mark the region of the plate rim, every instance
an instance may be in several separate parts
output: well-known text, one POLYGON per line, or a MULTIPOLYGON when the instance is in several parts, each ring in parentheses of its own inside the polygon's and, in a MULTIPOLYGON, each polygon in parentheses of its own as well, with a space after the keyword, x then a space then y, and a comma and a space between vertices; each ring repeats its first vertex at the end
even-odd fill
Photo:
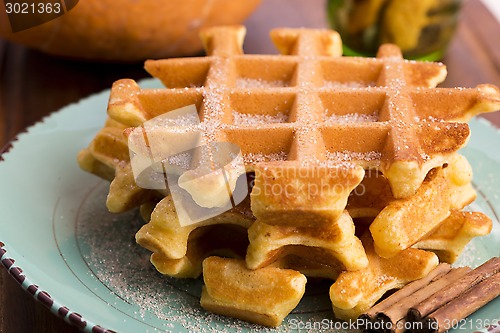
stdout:
MULTIPOLYGON (((15 259, 7 255, 8 252, 6 244, 0 240, 0 261, 10 277, 14 279, 22 290, 32 296, 35 301, 41 304, 60 319, 83 332, 98 333, 117 333, 117 332, 94 323, 83 316, 60 303, 55 299, 45 290, 35 284, 23 273, 23 269, 15 264, 15 259)), ((79 104, 84 103, 98 95, 108 91, 103 89, 103 91, 90 95, 72 103, 68 104, 61 108, 46 115, 37 121, 24 128, 4 144, 0 149, 0 163, 6 163, 5 158, 15 147, 16 142, 19 142, 24 136, 28 136, 37 127, 45 125, 47 121, 55 116, 64 112, 79 104)))

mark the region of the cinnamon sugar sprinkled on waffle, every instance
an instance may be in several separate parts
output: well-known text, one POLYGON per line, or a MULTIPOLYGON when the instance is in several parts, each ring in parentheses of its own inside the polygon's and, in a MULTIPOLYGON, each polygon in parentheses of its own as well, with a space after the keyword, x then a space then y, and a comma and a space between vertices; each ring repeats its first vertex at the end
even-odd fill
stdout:
POLYGON ((327 160, 354 161, 359 160, 364 161, 376 161, 380 160, 381 156, 382 155, 378 152, 374 151, 361 153, 359 152, 354 152, 344 151, 340 152, 328 152, 327 155, 327 160))
POLYGON ((329 81, 325 81, 323 87, 328 88, 332 88, 353 89, 371 87, 377 86, 375 82, 366 82, 368 83, 352 81, 353 82, 345 82, 329 81))
MULTIPOLYGON (((379 153, 378 169, 388 178, 395 197, 408 197, 415 193, 429 170, 446 162, 447 157, 465 144, 469 135, 469 128, 464 122, 477 113, 496 110, 500 104, 500 94, 496 86, 484 85, 469 89, 459 88, 434 88, 445 78, 446 70, 442 64, 403 60, 399 48, 389 45, 382 45, 376 59, 341 57, 341 40, 335 32, 326 30, 278 29, 272 31, 271 36, 281 55, 244 55, 242 47, 245 31, 243 27, 223 27, 205 30, 202 37, 207 48, 207 57, 147 61, 145 67, 153 76, 159 78, 168 89, 142 90, 131 80, 119 81, 112 90, 109 112, 111 117, 130 126, 139 126, 142 122, 179 107, 195 104, 199 112, 201 122, 200 128, 205 142, 229 141, 239 146, 244 155, 264 156, 283 152, 288 157, 282 163, 297 165, 321 163, 326 153, 346 150, 354 154, 369 150, 379 153)), ((262 159, 247 159, 247 171, 253 170, 262 159)))
POLYGON ((250 163, 257 163, 267 161, 282 161, 286 160, 287 156, 288 155, 284 152, 280 152, 276 153, 264 154, 259 153, 253 154, 255 153, 249 153, 244 155, 244 158, 245 162, 250 163))
POLYGON ((236 88, 265 88, 282 87, 286 87, 287 85, 286 81, 278 80, 270 81, 259 79, 242 78, 238 78, 236 81, 236 88))
POLYGON ((288 118, 287 114, 279 113, 275 115, 262 114, 264 115, 256 114, 246 114, 233 111, 234 124, 239 125, 260 125, 278 123, 282 123, 287 122, 288 118))
POLYGON ((326 118, 326 122, 333 122, 339 124, 344 124, 368 122, 377 122, 379 118, 377 114, 375 113, 369 114, 349 113, 351 114, 339 115, 332 115, 326 118))

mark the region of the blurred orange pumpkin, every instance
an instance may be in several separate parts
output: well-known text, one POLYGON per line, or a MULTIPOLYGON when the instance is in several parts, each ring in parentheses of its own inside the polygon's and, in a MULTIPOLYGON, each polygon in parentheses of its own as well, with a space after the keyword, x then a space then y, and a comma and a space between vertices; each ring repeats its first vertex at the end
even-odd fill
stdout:
POLYGON ((259 4, 261 0, 80 0, 76 6, 65 14, 41 25, 14 33, 11 28, 3 2, 0 6, 0 36, 10 41, 23 44, 50 54, 72 58, 106 61, 132 62, 152 58, 176 57, 195 54, 203 50, 198 35, 199 30, 205 27, 241 23, 259 4))

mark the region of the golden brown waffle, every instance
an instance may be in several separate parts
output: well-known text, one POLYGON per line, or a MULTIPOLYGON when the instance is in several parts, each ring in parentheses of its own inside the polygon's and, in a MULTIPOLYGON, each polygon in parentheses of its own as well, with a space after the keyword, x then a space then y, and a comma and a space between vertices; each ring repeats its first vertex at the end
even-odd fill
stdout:
POLYGON ((119 164, 125 165, 129 160, 129 151, 126 138, 123 137, 123 130, 127 127, 111 119, 107 119, 103 128, 99 131, 90 144, 88 148, 81 151, 78 156, 78 162, 81 168, 98 176, 112 181, 115 176, 115 171, 119 164))
POLYGON ((367 170, 361 183, 350 194, 346 208, 352 218, 367 218, 374 217, 391 202, 395 200, 392 194, 388 180, 382 173, 376 170, 367 170))
MULTIPOLYGON (((449 168, 431 170, 428 176, 428 180, 424 182, 415 195, 408 198, 392 200, 387 205, 374 219, 369 228, 374 240, 374 246, 377 254, 385 258, 389 258, 410 247, 429 234, 443 221, 450 215, 450 211, 454 209, 461 209, 474 200, 476 195, 470 183, 470 175, 454 165, 449 168)), ((463 157, 452 159, 457 163, 469 165, 463 157)))
POLYGON ((368 263, 364 249, 359 239, 354 235, 355 227, 349 214, 345 211, 337 220, 328 227, 320 228, 295 227, 291 221, 289 226, 281 225, 270 225, 257 220, 248 230, 249 245, 246 257, 247 266, 251 269, 257 269, 268 265, 289 255, 293 255, 320 264, 330 266, 336 271, 346 270, 351 271, 366 267, 368 263))
POLYGON ((214 257, 209 257, 203 261, 203 271, 205 285, 202 290, 201 305, 209 311, 268 326, 278 326, 287 315, 297 306, 305 291, 306 277, 295 270, 282 269, 274 267, 268 267, 257 270, 251 270, 246 267, 244 261, 214 257))
MULTIPOLYGON (((271 264, 265 267, 276 267, 286 269, 292 269, 301 273, 308 278, 317 278, 322 279, 335 280, 342 271, 342 265, 332 265, 332 263, 324 264, 317 261, 316 258, 312 259, 307 258, 302 254, 305 252, 299 252, 298 256, 290 253, 281 257, 271 264)), ((318 253, 320 251, 312 249, 310 258, 314 252, 318 253)))
POLYGON ((249 209, 248 199, 244 201, 239 205, 229 211, 195 225, 180 226, 171 195, 168 195, 158 203, 151 214, 151 220, 136 233, 137 243, 153 252, 150 260, 161 273, 179 277, 198 277, 201 272, 201 261, 212 254, 227 254, 234 256, 244 257, 248 241, 246 235, 246 229, 255 221, 249 209))
POLYGON ((244 27, 234 26, 207 29, 201 35, 208 56, 204 57, 146 61, 146 70, 166 86, 160 89, 142 89, 132 80, 120 80, 113 85, 108 107, 109 121, 79 158, 82 168, 112 181, 107 202, 109 211, 119 212, 138 206, 148 222, 137 233, 136 242, 152 251, 151 261, 161 273, 178 277, 198 277, 203 270, 206 287, 203 292, 202 305, 211 311, 271 326, 278 325, 300 300, 305 282, 304 275, 336 280, 329 291, 335 314, 340 318, 353 318, 373 304, 389 289, 397 288, 428 273, 438 262, 435 252, 444 260, 450 260, 460 253, 470 238, 487 232, 488 220, 480 215, 457 212, 474 199, 470 166, 456 151, 465 145, 470 133, 466 121, 476 114, 500 109, 500 91, 492 85, 481 85, 475 88, 435 88, 447 75, 443 64, 405 61, 396 46, 382 45, 376 59, 341 57, 341 42, 337 33, 328 30, 278 29, 271 32, 271 37, 281 55, 243 55, 244 27), (245 168, 228 170, 229 179, 205 182, 190 174, 190 185, 182 188, 202 209, 211 208, 211 199, 222 205, 218 190, 230 188, 248 172, 254 172, 255 180, 249 197, 232 209, 196 224, 181 225, 174 205, 172 188, 146 190, 137 185, 128 151, 163 162, 164 154, 172 151, 172 143, 188 150, 195 140, 196 132, 201 134, 200 146, 228 142, 240 147, 245 168), (179 119, 174 125, 145 125, 172 111, 189 105, 195 105, 200 122, 196 124, 179 119), (273 285, 281 281, 284 292, 276 296, 273 285), (133 135, 138 135, 146 144, 136 148, 133 135), (356 192, 362 185, 368 191, 356 198, 356 192), (239 259, 206 258, 212 255, 234 257, 239 259), (355 235, 364 235, 361 242, 355 235))
MULTIPOLYGON (((179 259, 172 259, 158 251, 151 254, 151 261, 157 270, 161 273, 170 276, 180 278, 198 278, 202 272, 202 263, 205 258, 216 255, 222 257, 244 259, 248 244, 247 229, 240 226, 228 224, 219 224, 198 228, 191 233, 188 240, 187 250, 185 256, 179 259)), ((145 243, 142 239, 138 237, 138 243, 145 243)))
POLYGON ((423 249, 435 252, 438 256, 441 262, 454 263, 462 252, 467 244, 475 237, 482 236, 489 234, 492 228, 492 220, 482 213, 478 212, 462 212, 453 210, 449 216, 429 235, 414 245, 415 248, 423 249))
MULTIPOLYGON (((387 179, 379 172, 375 170, 367 170, 363 181, 351 193, 346 207, 352 218, 362 218, 375 217, 385 208, 396 201, 392 193, 387 179)), ((476 193, 472 186, 472 170, 470 165, 464 157, 458 154, 454 154, 450 157, 448 165, 441 171, 446 181, 446 190, 436 194, 449 201, 450 209, 460 210, 473 201, 476 197, 476 193)), ((433 177, 429 173, 427 182, 436 182, 433 177)), ((413 195, 412 200, 417 198, 413 195)))
MULTIPOLYGON (((433 232, 437 225, 441 225, 452 209, 461 209, 474 200, 476 194, 471 185, 470 166, 463 156, 456 154, 446 168, 433 171, 414 196, 406 199, 395 199, 391 196, 387 180, 378 173, 370 178, 365 177, 361 185, 365 186, 366 191, 363 196, 351 195, 347 208, 359 217, 377 217, 369 223, 375 228, 382 224, 383 234, 374 232, 379 243, 387 244, 391 251, 390 257, 418 242, 423 237, 433 232), (440 203, 438 208, 434 208, 434 203, 440 203), (405 224, 410 230, 404 229, 405 224), (431 215, 424 215, 427 211, 431 215)), ((266 266, 276 261, 280 261, 288 256, 295 256, 314 264, 330 266, 327 276, 335 280, 334 272, 353 271, 366 267, 367 261, 363 247, 354 233, 354 225, 349 213, 345 210, 342 216, 326 227, 308 227, 294 226, 293 220, 288 220, 288 224, 270 225, 258 220, 248 229, 249 245, 246 258, 248 268, 255 269, 266 266)), ((461 249, 457 243, 454 250, 450 244, 441 242, 441 250, 458 254, 457 248, 461 249)), ((470 237, 461 240, 466 243, 479 234, 470 233, 470 237)), ((443 225, 441 233, 454 233, 443 225)), ((435 246, 437 246, 437 235, 430 238, 436 240, 435 246)), ((294 268, 293 264, 283 266, 294 268)), ((307 277, 312 275, 305 273, 307 277)), ((460 241, 456 238, 455 243, 460 241)))
POLYGON ((340 57, 340 40, 336 32, 301 29, 277 29, 270 34, 282 55, 242 55, 244 27, 223 27, 206 30, 202 36, 208 56, 203 58, 169 59, 146 62, 146 69, 165 84, 166 89, 141 89, 131 80, 121 80, 113 85, 108 112, 111 118, 133 127, 171 110, 194 103, 199 113, 205 142, 230 141, 241 148, 248 171, 256 169, 256 188, 271 187, 275 184, 266 177, 272 172, 290 177, 274 179, 279 186, 287 185, 297 195, 293 207, 275 195, 255 194, 251 203, 256 218, 264 217, 268 223, 280 223, 282 213, 312 211, 317 223, 322 222, 320 211, 327 205, 335 205, 337 217, 342 212, 350 192, 361 180, 363 173, 359 168, 376 168, 385 175, 396 198, 408 197, 414 194, 430 169, 445 164, 450 155, 464 145, 469 135, 468 125, 461 123, 479 112, 492 111, 500 107, 500 94, 497 88, 485 84, 473 89, 457 89, 434 88, 445 76, 445 67, 435 63, 421 63, 403 60, 398 48, 386 45, 381 48, 377 59, 340 57), (326 175, 338 185, 338 192, 326 195, 319 201, 301 199, 304 193, 293 187, 295 178, 314 184, 317 175, 326 175))
POLYGON ((97 134, 87 148, 80 152, 77 159, 81 168, 100 177, 111 181, 110 189, 106 204, 108 209, 112 212, 123 212, 150 201, 158 201, 161 194, 140 187, 136 184, 130 163, 129 150, 127 140, 123 133, 127 127, 121 123, 109 118, 105 121, 105 125, 97 134))
POLYGON ((368 258, 369 263, 367 267, 353 272, 342 272, 330 289, 330 296, 332 303, 335 316, 340 319, 354 319, 367 310, 389 290, 400 288, 410 282, 421 278, 425 276, 438 265, 439 261, 437 256, 433 253, 417 249, 410 248, 400 252, 395 256, 389 259, 384 259, 377 254, 373 246, 373 241, 369 233, 365 233, 361 238, 368 258))

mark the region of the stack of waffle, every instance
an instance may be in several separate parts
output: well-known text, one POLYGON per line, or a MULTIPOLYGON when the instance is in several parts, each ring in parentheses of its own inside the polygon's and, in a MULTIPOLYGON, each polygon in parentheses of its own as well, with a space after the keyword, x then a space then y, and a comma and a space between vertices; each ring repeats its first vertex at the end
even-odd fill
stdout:
MULTIPOLYGON (((270 326, 277 326, 297 305, 304 293, 307 277, 331 279, 330 297, 337 319, 352 319, 369 309, 385 292, 426 276, 441 261, 452 263, 471 239, 489 233, 493 223, 482 213, 461 211, 476 198, 471 184, 472 172, 466 159, 456 152, 466 144, 470 132, 467 121, 476 114, 500 109, 500 91, 492 85, 481 85, 475 88, 435 88, 447 76, 443 64, 406 61, 394 45, 382 45, 376 58, 350 58, 341 56, 341 40, 336 32, 327 30, 275 29, 270 35, 281 55, 245 55, 242 50, 245 28, 236 26, 210 28, 201 34, 207 57, 146 61, 145 69, 165 85, 163 89, 142 89, 132 80, 118 80, 112 87, 106 125, 79 155, 80 167, 112 182, 106 204, 111 212, 122 212, 138 206, 147 222, 136 234, 137 242, 153 252, 151 262, 162 274, 182 278, 195 278, 202 274, 205 283, 200 304, 210 311, 270 326), (146 176, 150 178, 166 176, 161 166, 170 151, 180 152, 194 143, 203 147, 227 141, 239 147, 244 169, 231 162, 226 167, 226 177, 194 180, 179 190, 202 210, 212 207, 230 207, 212 217, 191 223, 182 223, 179 206, 169 182, 147 189, 141 185, 131 156, 142 152, 131 144, 134 137, 144 141, 142 155, 153 157, 150 164, 160 163, 146 176), (200 122, 180 121, 173 126, 147 126, 152 120, 190 105, 195 105, 200 122), (250 195, 240 201, 220 194, 246 181, 250 195)), ((198 164, 214 154, 200 154, 187 164, 198 164)))

